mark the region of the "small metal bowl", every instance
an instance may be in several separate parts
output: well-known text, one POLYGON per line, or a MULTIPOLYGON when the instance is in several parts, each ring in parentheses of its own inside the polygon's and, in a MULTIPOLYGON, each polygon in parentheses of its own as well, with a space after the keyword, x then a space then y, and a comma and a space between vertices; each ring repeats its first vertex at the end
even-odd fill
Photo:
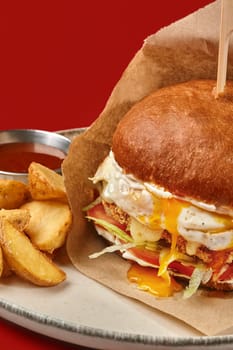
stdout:
MULTIPOLYGON (((51 147, 59 152, 61 152, 66 156, 68 152, 69 146, 71 141, 64 136, 54 132, 45 131, 41 130, 29 129, 10 129, 8 130, 0 130, 0 158, 1 156, 1 146, 5 144, 20 143, 30 143, 42 145, 51 147)), ((0 179, 12 179, 26 183, 27 183, 27 173, 21 172, 4 171, 0 169, 0 179)), ((61 168, 57 168, 59 169, 54 169, 56 172, 61 173, 61 168)))

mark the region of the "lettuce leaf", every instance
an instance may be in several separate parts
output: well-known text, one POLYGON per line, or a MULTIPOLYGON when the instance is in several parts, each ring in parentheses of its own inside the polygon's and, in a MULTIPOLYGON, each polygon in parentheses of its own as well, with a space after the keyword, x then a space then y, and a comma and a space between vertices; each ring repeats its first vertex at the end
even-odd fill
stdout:
POLYGON ((113 234, 114 235, 118 238, 126 242, 134 243, 132 242, 134 242, 131 236, 130 236, 122 230, 117 226, 106 221, 102 219, 94 218, 96 217, 87 216, 86 218, 93 221, 96 224, 102 227, 113 234))
POLYGON ((91 209, 96 206, 96 205, 101 203, 102 201, 101 197, 100 196, 98 197, 92 202, 86 206, 82 208, 82 211, 86 212, 87 211, 91 209))
POLYGON ((195 268, 189 281, 189 283, 187 287, 185 289, 183 294, 183 298, 186 299, 190 298, 193 294, 195 294, 200 285, 205 274, 205 270, 199 268, 195 268))
POLYGON ((133 243, 127 243, 125 244, 118 244, 109 246, 103 249, 99 252, 94 253, 90 255, 89 256, 90 259, 94 259, 97 258, 102 255, 106 253, 110 253, 118 251, 122 251, 122 252, 134 247, 135 247, 135 244, 133 243))

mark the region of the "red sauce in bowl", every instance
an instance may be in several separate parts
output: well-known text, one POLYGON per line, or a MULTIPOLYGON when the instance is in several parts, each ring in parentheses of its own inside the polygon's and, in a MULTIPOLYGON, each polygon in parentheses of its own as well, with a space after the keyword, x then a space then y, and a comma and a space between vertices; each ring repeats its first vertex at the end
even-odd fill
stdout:
POLYGON ((9 143, 0 145, 0 171, 11 172, 26 173, 28 172, 28 168, 31 162, 34 161, 46 166, 49 168, 54 170, 60 168, 62 162, 65 156, 65 153, 58 149, 54 147, 38 143, 23 143, 9 143))

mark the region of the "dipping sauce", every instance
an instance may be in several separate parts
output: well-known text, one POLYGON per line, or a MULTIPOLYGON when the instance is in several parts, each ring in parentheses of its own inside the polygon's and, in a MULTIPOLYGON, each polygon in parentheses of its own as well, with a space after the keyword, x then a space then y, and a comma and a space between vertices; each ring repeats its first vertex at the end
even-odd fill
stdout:
POLYGON ((15 143, 9 143, 0 145, 0 171, 12 172, 23 173, 27 173, 29 165, 33 161, 37 162, 53 170, 60 168, 62 162, 65 157, 65 153, 58 149, 54 147, 38 143, 27 143, 17 142, 15 143))

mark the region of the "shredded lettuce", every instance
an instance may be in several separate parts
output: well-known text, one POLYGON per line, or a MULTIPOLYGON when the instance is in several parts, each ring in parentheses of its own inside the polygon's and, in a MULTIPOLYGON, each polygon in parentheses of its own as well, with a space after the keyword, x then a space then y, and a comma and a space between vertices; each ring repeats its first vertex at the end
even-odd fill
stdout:
POLYGON ((87 216, 87 219, 92 220, 95 224, 99 225, 123 241, 133 243, 133 241, 132 237, 125 233, 125 232, 115 225, 108 222, 102 219, 94 218, 96 217, 87 216))
POLYGON ((159 246, 157 242, 143 241, 145 242, 141 242, 136 245, 146 248, 147 250, 159 252, 158 251, 162 249, 159 249, 159 246))
POLYGON ((202 283, 204 284, 208 283, 208 282, 211 278, 213 274, 213 272, 212 268, 208 268, 205 272, 202 279, 202 283))
MULTIPOLYGON (((111 253, 117 251, 126 251, 131 248, 142 246, 149 250, 158 250, 158 246, 157 242, 146 242, 148 241, 140 242, 135 242, 133 238, 117 226, 102 219, 97 218, 89 216, 87 216, 87 219, 93 221, 97 225, 102 227, 119 239, 125 243, 108 246, 98 252, 94 253, 89 256, 90 259, 94 259, 106 253, 111 253)), ((207 270, 199 266, 194 269, 188 285, 185 289, 183 294, 183 298, 186 299, 190 298, 194 294, 195 294, 201 283, 205 283, 211 276, 211 271, 207 270)), ((166 249, 160 252, 163 258, 162 259, 163 262, 160 266, 160 273, 167 274, 168 276, 167 268, 168 264, 176 258, 174 254, 169 255, 166 249)))
POLYGON ((185 288, 183 295, 183 298, 186 299, 190 298, 196 292, 200 285, 204 276, 205 276, 206 271, 199 268, 195 268, 189 281, 189 285, 185 288))
POLYGON ((125 244, 118 244, 110 246, 109 246, 105 248, 99 252, 94 253, 90 255, 89 256, 90 259, 94 259, 97 258, 102 255, 106 253, 110 253, 118 251, 126 251, 128 249, 135 247, 135 244, 133 243, 127 243, 125 244))
POLYGON ((100 196, 98 197, 92 202, 86 206, 82 208, 82 211, 86 212, 87 211, 91 209, 96 206, 96 205, 101 203, 102 201, 101 197, 100 196))

